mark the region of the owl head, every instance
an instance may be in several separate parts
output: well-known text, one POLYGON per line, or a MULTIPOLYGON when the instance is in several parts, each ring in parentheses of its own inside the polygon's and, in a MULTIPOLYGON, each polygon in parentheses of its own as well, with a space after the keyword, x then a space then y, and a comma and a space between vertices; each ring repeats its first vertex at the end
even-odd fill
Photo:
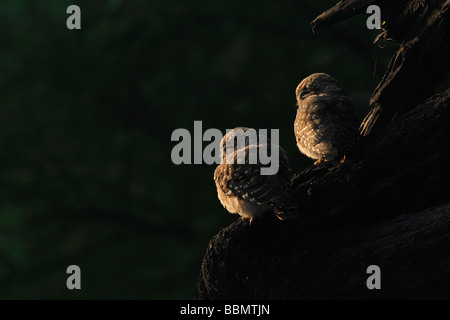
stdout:
POLYGON ((262 137, 258 131, 252 128, 244 127, 237 127, 231 130, 222 138, 220 147, 221 153, 221 158, 223 162, 229 157, 235 157, 234 153, 239 150, 246 148, 244 147, 250 147, 250 149, 247 148, 246 152, 253 150, 252 146, 257 147, 262 144, 266 144, 271 145, 271 140, 266 136, 262 137))
POLYGON ((340 93, 345 94, 343 89, 339 82, 329 75, 325 73, 315 73, 302 80, 296 89, 296 96, 299 101, 304 99, 311 95, 315 95, 323 93, 340 93))
MULTIPOLYGON (((237 140, 244 141, 246 145, 257 144, 257 137, 256 132, 254 129, 246 127, 237 127, 228 132, 222 139, 220 148, 222 161, 224 162, 227 157, 232 157, 234 152, 238 150, 238 145, 237 140), (228 143, 228 148, 226 147, 228 143), (229 154, 227 154, 227 150, 229 154), (232 148, 229 147, 232 146, 232 148)), ((246 146, 241 146, 244 147, 246 146)))

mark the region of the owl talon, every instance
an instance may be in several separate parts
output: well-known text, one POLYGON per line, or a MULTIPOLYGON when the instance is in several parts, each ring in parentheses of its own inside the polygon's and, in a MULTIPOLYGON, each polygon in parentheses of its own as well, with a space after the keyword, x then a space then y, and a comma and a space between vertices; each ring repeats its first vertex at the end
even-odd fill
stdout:
POLYGON ((321 163, 325 161, 321 155, 318 160, 314 162, 314 165, 319 165, 321 163))

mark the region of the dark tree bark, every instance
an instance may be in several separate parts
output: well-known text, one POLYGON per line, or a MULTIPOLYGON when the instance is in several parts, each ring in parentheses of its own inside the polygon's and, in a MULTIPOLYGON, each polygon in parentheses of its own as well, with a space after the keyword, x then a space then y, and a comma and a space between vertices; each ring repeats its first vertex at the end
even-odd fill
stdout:
POLYGON ((258 220, 251 224, 240 219, 220 232, 211 240, 202 264, 199 285, 200 299, 246 298, 269 299, 329 298, 450 298, 450 192, 447 186, 450 176, 450 88, 429 98, 437 86, 449 72, 449 1, 394 1, 387 5, 387 1, 350 0, 341 2, 318 17, 312 24, 315 30, 346 19, 365 10, 369 4, 379 4, 386 19, 382 36, 402 42, 385 75, 375 90, 370 102, 373 107, 361 126, 361 138, 344 163, 325 163, 309 168, 294 176, 292 181, 299 208, 299 219, 280 222, 270 218, 258 220), (366 268, 370 265, 379 265, 382 271, 382 290, 368 290, 366 286, 366 268))
POLYGON ((450 260, 448 256, 450 237, 450 204, 418 213, 402 215, 383 223, 356 227, 352 226, 342 226, 336 227, 329 224, 309 230, 294 224, 258 221, 250 225, 244 220, 238 220, 220 232, 211 240, 202 264, 202 270, 199 282, 200 299, 357 299, 381 298, 388 299, 434 298, 445 299, 450 298, 450 260), (378 265, 381 269, 381 290, 368 290, 366 286, 368 275, 366 271, 369 265, 378 265))
POLYGON ((450 72, 450 31, 450 1, 418 1, 408 2, 403 11, 388 20, 382 34, 386 38, 401 41, 400 47, 395 54, 382 80, 373 93, 370 103, 373 108, 364 120, 361 126, 361 135, 368 135, 373 128, 388 122, 398 114, 404 113, 410 110, 427 99, 450 72))

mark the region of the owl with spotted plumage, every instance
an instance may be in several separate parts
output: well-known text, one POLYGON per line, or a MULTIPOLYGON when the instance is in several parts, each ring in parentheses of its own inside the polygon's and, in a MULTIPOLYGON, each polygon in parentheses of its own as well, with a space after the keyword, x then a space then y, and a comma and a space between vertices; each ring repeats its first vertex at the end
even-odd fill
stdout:
POLYGON ((347 96, 342 87, 336 80, 326 73, 314 73, 301 81, 296 90, 297 103, 298 107, 294 125, 295 134, 297 145, 300 151, 307 156, 313 159, 317 159, 315 165, 323 161, 345 160, 345 156, 349 152, 356 142, 359 134, 358 131, 359 123, 356 115, 355 106, 352 100, 347 96))
POLYGON ((261 143, 260 137, 256 130, 243 127, 237 127, 225 135, 221 142, 221 154, 222 160, 220 165, 218 165, 214 173, 214 179, 219 199, 224 208, 233 214, 237 213, 244 219, 249 219, 251 224, 253 219, 273 214, 281 220, 293 218, 297 216, 297 206, 295 201, 292 196, 290 166, 285 152, 281 147, 274 145, 267 139, 266 144, 261 143), (278 148, 279 159, 278 160, 278 171, 272 175, 261 175, 261 168, 267 165, 261 163, 259 156, 256 163, 252 164, 250 153, 259 153, 262 147, 267 149, 274 148, 278 148), (240 134, 248 134, 248 130, 253 130, 257 136, 253 144, 247 143, 241 148, 237 148, 238 144, 234 145, 234 149, 228 150, 225 143, 240 134), (238 162, 237 158, 242 158, 246 162, 238 162))

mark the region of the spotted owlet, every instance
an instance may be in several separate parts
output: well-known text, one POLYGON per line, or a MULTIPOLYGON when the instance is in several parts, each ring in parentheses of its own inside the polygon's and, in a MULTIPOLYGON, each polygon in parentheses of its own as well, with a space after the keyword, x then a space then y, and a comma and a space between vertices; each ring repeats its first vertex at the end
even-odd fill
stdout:
POLYGON ((290 180, 290 166, 284 150, 278 146, 271 144, 270 140, 263 141, 259 133, 253 129, 242 127, 237 127, 223 137, 221 144, 221 154, 222 160, 214 172, 214 179, 221 204, 231 213, 238 213, 241 217, 250 219, 250 223, 256 218, 269 214, 274 214, 281 220, 293 218, 297 215, 297 207, 292 195, 290 180), (278 152, 278 170, 275 174, 267 175, 261 175, 261 168, 268 166, 261 163, 259 155, 263 148, 267 150, 275 147, 278 152), (226 142, 244 135, 248 135, 253 133, 254 141, 250 136, 250 142, 245 144, 242 148, 238 148, 239 144, 234 142, 234 149, 226 149, 226 142), (258 154, 257 162, 252 164, 251 153, 258 154), (246 161, 241 164, 236 160, 241 157, 246 161))
POLYGON ((340 159, 344 160, 347 153, 355 143, 358 137, 358 122, 353 101, 347 96, 339 83, 333 78, 327 74, 323 73, 314 73, 301 81, 296 90, 296 95, 298 107, 294 127, 295 134, 298 147, 301 152, 312 159, 317 159, 315 165, 323 161, 330 161, 340 159))

